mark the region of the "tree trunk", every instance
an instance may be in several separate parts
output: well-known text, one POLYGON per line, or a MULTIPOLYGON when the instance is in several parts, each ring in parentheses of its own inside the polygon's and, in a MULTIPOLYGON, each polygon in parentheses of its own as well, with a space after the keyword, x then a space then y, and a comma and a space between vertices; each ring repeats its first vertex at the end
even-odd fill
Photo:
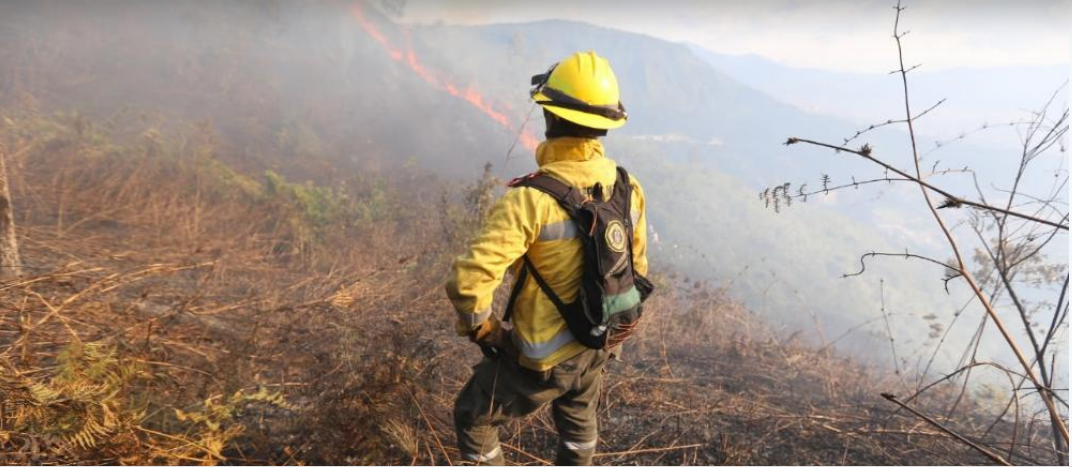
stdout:
POLYGON ((10 193, 4 153, 0 147, 0 279, 8 279, 21 275, 21 265, 18 248, 17 238, 15 234, 14 216, 10 193))

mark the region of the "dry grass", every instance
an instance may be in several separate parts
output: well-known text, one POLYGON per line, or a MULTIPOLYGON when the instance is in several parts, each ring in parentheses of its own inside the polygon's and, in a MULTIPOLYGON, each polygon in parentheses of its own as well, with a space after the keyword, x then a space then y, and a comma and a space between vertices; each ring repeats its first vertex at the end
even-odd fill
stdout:
MULTIPOLYGON (((118 143, 80 119, 37 119, 6 126, 1 138, 10 155, 21 240, 30 275, 0 285, 0 388, 5 398, 0 416, 0 462, 13 463, 233 463, 442 464, 459 462, 450 421, 453 399, 481 354, 453 333, 453 314, 441 291, 441 276, 480 212, 459 199, 479 200, 484 197, 443 195, 446 185, 414 176, 384 192, 360 181, 348 185, 344 211, 325 223, 308 216, 309 204, 286 194, 265 195, 263 180, 235 173, 213 155, 213 139, 198 131, 172 140, 152 133, 118 143), (127 375, 110 381, 110 405, 95 405, 72 394, 44 403, 31 387, 67 381, 94 381, 95 358, 60 358, 88 344, 110 352, 108 371, 127 375), (69 418, 83 410, 113 411, 106 428, 90 428, 91 445, 78 440, 69 418), (14 395, 28 407, 48 409, 48 413, 15 416, 14 395), (57 381, 64 371, 78 376, 57 381)), ((721 291, 700 285, 678 284, 665 275, 639 337, 628 345, 623 361, 611 363, 602 395, 600 464, 974 464, 987 460, 906 414, 896 414, 878 393, 904 390, 897 381, 874 376, 858 364, 771 331, 721 291)), ((518 464, 548 464, 556 440, 549 412, 541 411, 506 428, 506 459, 518 464)), ((1003 440, 1000 426, 986 441, 1003 440)))

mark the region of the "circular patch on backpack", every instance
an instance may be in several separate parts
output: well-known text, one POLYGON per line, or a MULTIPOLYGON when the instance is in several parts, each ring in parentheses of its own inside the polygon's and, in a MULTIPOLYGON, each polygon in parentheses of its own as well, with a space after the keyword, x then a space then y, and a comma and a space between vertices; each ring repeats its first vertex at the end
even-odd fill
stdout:
POLYGON ((619 221, 611 221, 608 225, 605 232, 605 240, 608 247, 613 251, 620 253, 625 252, 628 242, 624 225, 619 221))

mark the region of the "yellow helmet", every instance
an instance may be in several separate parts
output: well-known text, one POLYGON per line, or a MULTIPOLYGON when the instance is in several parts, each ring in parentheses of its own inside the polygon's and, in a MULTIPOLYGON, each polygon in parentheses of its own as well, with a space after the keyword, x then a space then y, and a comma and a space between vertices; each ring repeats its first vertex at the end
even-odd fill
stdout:
POLYGON ((550 112, 564 119, 585 127, 600 129, 614 129, 623 126, 627 119, 627 114, 619 99, 619 89, 615 75, 607 60, 590 51, 576 53, 554 65, 545 73, 532 77, 532 99, 550 112))

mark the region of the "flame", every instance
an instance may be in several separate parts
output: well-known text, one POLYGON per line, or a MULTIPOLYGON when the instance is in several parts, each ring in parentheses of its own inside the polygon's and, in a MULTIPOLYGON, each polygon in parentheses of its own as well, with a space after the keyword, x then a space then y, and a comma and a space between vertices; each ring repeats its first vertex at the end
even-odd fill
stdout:
POLYGON ((525 147, 534 152, 539 143, 538 139, 535 136, 528 132, 521 133, 520 143, 525 147))
MULTIPOLYGON (((495 109, 489 99, 472 87, 461 89, 441 74, 427 68, 421 63, 412 47, 409 31, 403 28, 402 32, 406 43, 404 49, 398 48, 389 41, 364 14, 360 2, 352 4, 351 14, 359 27, 363 30, 376 42, 383 46, 391 58, 395 61, 403 64, 429 85, 450 95, 463 100, 506 129, 512 131, 515 127, 510 118, 504 113, 495 109)), ((534 151, 539 143, 536 137, 527 131, 523 131, 518 138, 519 143, 530 151, 534 151)))

